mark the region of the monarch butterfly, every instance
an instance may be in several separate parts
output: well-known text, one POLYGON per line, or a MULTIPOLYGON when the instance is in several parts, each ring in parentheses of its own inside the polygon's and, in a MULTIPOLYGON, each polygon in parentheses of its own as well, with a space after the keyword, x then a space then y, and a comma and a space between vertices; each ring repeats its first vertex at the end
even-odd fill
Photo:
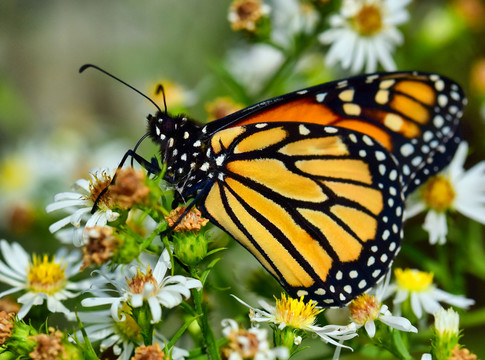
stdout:
MULTIPOLYGON (((175 187, 175 202, 191 200, 211 222, 228 233, 253 254, 257 259, 281 284, 291 296, 305 296, 324 306, 343 306, 373 286, 385 275, 401 245, 404 198, 430 176, 442 169, 452 157, 459 141, 458 125, 466 99, 460 87, 450 80, 439 75, 414 72, 395 72, 357 76, 304 89, 264 101, 202 126, 184 115, 172 117, 164 110, 148 116, 148 135, 160 148, 160 154, 167 167, 164 179, 175 187)), ((140 158, 135 149, 125 155, 134 157, 154 172, 157 166, 140 158)))

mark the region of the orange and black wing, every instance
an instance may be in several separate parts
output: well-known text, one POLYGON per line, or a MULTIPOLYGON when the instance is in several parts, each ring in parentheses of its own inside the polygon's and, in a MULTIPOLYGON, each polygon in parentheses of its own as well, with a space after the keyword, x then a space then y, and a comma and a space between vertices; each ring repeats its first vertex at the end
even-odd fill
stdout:
POLYGON ((217 170, 213 175, 214 181, 199 204, 205 216, 232 236, 252 253, 259 261, 284 287, 293 296, 306 296, 317 301, 323 306, 342 306, 373 286, 386 273, 400 246, 403 205, 399 168, 387 149, 368 135, 341 127, 323 126, 310 123, 270 122, 230 127, 213 135, 210 144, 211 155, 217 164, 217 170))
POLYGON ((402 178, 403 192, 407 195, 428 178, 446 166, 456 150, 459 140, 458 125, 466 99, 460 87, 452 81, 439 75, 414 72, 399 72, 395 73, 380 73, 349 78, 312 87, 267 100, 225 117, 207 125, 206 132, 208 137, 225 128, 259 123, 284 122, 312 123, 350 129, 367 135, 381 143, 386 149, 396 157, 402 178))

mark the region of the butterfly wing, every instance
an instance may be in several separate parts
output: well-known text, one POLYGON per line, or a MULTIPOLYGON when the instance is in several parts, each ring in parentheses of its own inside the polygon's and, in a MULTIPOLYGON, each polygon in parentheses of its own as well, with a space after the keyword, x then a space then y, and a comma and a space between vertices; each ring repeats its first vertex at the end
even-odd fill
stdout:
POLYGON ((259 261, 284 287, 293 296, 305 295, 325 306, 342 306, 374 285, 386 272, 400 246, 403 205, 399 171, 394 159, 382 145, 367 135, 348 129, 305 123, 276 122, 245 125, 224 129, 211 138, 211 152, 217 164, 213 184, 200 203, 201 211, 214 223, 230 234, 253 254, 259 261))
POLYGON ((380 73, 354 77, 340 81, 331 82, 291 93, 262 102, 225 117, 208 125, 205 132, 210 136, 225 128, 251 124, 275 122, 291 122, 312 123, 347 128, 366 134, 379 142, 396 157, 402 178, 403 190, 406 196, 430 176, 436 173, 448 164, 456 149, 460 139, 457 133, 458 125, 466 99, 460 87, 452 81, 438 75, 413 72, 399 72, 395 73, 380 73))

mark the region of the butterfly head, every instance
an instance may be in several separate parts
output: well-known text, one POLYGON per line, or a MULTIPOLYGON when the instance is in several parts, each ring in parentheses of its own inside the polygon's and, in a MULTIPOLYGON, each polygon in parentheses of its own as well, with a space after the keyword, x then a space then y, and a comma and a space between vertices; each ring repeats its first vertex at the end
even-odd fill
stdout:
POLYGON ((167 166, 167 170, 165 176, 165 180, 175 185, 179 183, 186 183, 186 179, 191 171, 195 170, 199 165, 199 159, 202 155, 201 142, 197 140, 201 137, 201 126, 184 115, 172 116, 164 112, 158 112, 154 115, 148 115, 148 131, 153 141, 159 145, 162 160, 167 166))

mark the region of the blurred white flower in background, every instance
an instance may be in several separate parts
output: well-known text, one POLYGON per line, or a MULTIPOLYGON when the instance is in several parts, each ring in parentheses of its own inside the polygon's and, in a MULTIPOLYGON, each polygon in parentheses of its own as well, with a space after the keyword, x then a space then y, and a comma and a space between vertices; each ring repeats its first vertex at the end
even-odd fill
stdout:
POLYGON ((339 13, 330 17, 330 24, 331 28, 320 34, 319 39, 324 45, 330 45, 325 61, 327 65, 331 67, 340 62, 342 67, 356 74, 364 69, 366 73, 375 72, 379 62, 387 72, 396 70, 396 65, 392 57, 396 45, 402 44, 404 38, 397 27, 409 20, 409 14, 405 8, 412 0, 343 0, 342 6, 339 13))

